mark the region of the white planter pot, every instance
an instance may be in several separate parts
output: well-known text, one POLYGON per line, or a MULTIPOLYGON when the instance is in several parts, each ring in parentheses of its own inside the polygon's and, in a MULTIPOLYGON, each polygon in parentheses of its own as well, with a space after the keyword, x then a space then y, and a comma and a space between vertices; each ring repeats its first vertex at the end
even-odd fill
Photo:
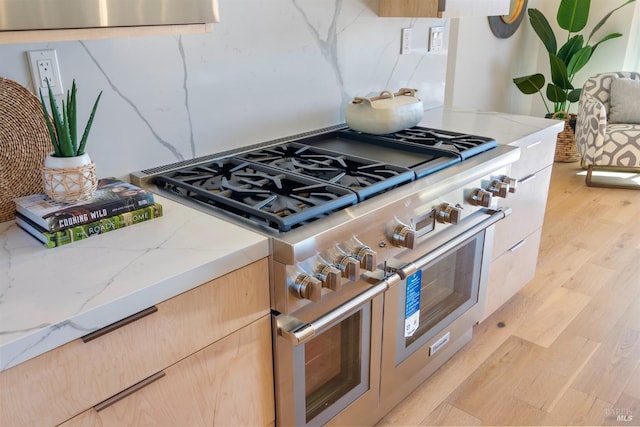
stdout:
POLYGON ((94 164, 90 157, 87 153, 76 157, 54 157, 51 152, 45 159, 43 170, 43 177, 44 191, 47 196, 56 201, 70 203, 81 201, 89 198, 94 194, 97 184, 97 178, 94 164))

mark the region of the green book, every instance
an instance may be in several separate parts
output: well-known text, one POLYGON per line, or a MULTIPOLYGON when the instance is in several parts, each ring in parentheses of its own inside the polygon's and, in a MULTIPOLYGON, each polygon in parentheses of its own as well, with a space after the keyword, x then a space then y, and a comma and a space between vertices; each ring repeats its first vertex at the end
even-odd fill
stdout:
POLYGON ((86 224, 79 225, 54 232, 50 232, 39 226, 18 212, 16 214, 16 224, 43 243, 48 248, 53 248, 101 234, 146 221, 156 218, 161 217, 163 213, 162 207, 158 202, 150 206, 105 218, 86 224))

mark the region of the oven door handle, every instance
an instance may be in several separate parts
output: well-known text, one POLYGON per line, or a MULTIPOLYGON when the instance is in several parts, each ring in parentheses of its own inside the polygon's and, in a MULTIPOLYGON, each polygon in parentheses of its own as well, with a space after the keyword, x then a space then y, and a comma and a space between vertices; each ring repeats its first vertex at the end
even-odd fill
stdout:
POLYGON ((403 280, 407 277, 416 272, 435 259, 448 252, 454 247, 462 243, 469 238, 482 231, 490 227, 512 213, 511 208, 501 208, 489 211, 490 216, 486 219, 457 235, 446 243, 440 246, 421 258, 400 268, 395 270, 403 280))
POLYGON ((295 346, 302 344, 308 341, 333 326, 336 321, 347 315, 355 309, 383 293, 391 286, 399 282, 401 279, 399 275, 394 273, 359 295, 344 303, 328 313, 310 322, 304 322, 294 317, 282 314, 276 317, 276 323, 278 334, 286 338, 295 346))

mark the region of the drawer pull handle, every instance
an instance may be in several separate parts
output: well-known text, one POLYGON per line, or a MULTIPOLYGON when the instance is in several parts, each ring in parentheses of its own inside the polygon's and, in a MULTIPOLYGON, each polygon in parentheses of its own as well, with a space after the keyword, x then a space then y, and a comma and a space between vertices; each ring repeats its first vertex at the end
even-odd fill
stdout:
POLYGON ((529 149, 541 144, 542 142, 542 140, 535 142, 527 146, 526 145, 526 149, 529 149))
POLYGON ((510 252, 514 252, 521 248, 521 247, 525 245, 526 241, 527 240, 521 240, 521 241, 517 243, 509 249, 510 252))
POLYGON ((152 383, 158 380, 166 375, 164 371, 161 371, 125 389, 109 398, 94 406, 94 409, 98 412, 110 406, 132 394, 152 383))
POLYGON ((86 335, 80 338, 86 343, 100 337, 113 331, 128 324, 136 321, 140 319, 158 311, 157 306, 152 306, 125 318, 104 327, 86 335))
POLYGON ((522 184, 532 180, 536 178, 537 174, 534 173, 519 180, 518 181, 519 184, 522 184))

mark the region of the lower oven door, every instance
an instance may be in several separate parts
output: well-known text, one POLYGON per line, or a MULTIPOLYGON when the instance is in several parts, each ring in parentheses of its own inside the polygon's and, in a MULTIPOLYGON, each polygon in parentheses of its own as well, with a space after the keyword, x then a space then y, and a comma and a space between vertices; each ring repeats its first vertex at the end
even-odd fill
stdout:
MULTIPOLYGON (((381 353, 382 325, 382 295, 389 286, 389 277, 353 299, 315 320, 307 322, 285 315, 274 314, 276 397, 276 408, 277 426, 290 426, 372 424, 380 417, 377 411, 379 395, 379 368, 381 353)), ((400 276, 394 275, 396 283, 400 276)))
POLYGON ((385 409, 390 409, 421 383, 465 344, 471 339, 472 328, 482 317, 493 230, 492 225, 505 216, 504 211, 493 211, 490 215, 464 231, 457 234, 444 244, 430 251, 400 270, 401 281, 389 289, 385 296, 384 311, 384 334, 381 391, 385 409))

